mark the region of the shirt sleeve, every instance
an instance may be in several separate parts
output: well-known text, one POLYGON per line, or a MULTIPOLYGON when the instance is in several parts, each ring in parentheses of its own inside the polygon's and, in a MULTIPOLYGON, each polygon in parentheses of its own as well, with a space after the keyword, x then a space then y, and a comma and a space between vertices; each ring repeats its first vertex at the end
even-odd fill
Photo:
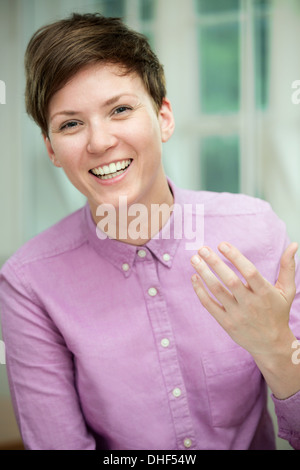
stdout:
POLYGON ((7 370, 13 405, 25 448, 32 450, 95 450, 95 440, 89 432, 84 420, 75 386, 75 377, 72 354, 68 349, 62 336, 47 313, 31 291, 29 283, 26 283, 8 261, 0 273, 0 303, 2 332, 5 345, 7 370))
POLYGON ((294 449, 300 450, 300 391, 293 396, 281 401, 272 395, 273 400, 278 421, 278 436, 283 439, 287 440, 294 449))

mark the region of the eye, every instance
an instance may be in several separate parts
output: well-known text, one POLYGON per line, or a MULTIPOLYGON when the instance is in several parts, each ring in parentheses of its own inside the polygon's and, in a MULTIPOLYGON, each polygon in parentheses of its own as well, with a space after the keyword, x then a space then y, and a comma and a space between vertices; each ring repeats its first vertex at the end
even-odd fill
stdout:
POLYGON ((66 130, 74 129, 74 128, 78 127, 80 123, 76 121, 70 121, 66 123, 61 126, 60 129, 61 131, 66 130))
POLYGON ((128 106, 120 106, 114 110, 113 114, 118 115, 126 113, 128 111, 132 110, 132 108, 128 106))

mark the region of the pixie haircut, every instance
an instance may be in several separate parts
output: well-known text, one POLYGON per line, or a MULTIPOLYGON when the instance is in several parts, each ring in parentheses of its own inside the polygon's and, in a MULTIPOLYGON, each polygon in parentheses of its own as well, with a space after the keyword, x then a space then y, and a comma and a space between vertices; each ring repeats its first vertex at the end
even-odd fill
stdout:
POLYGON ((25 95, 26 111, 34 120, 41 129, 44 135, 48 135, 48 109, 49 103, 54 94, 59 90, 82 68, 90 64, 103 63, 120 65, 121 69, 126 74, 136 73, 142 80, 146 89, 153 101, 157 114, 161 107, 166 93, 166 87, 163 67, 152 50, 146 37, 139 33, 132 30, 118 18, 108 18, 98 14, 78 14, 74 13, 70 17, 42 27, 32 37, 27 47, 25 58, 26 86, 25 95))

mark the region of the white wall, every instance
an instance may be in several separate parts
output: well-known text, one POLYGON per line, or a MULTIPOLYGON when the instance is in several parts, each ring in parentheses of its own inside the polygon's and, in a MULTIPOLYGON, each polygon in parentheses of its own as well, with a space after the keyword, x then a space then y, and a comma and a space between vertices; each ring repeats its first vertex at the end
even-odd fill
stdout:
POLYGON ((286 222, 290 236, 294 240, 300 243, 300 186, 299 182, 300 174, 300 104, 293 103, 291 98, 294 91, 291 84, 296 80, 300 80, 300 62, 298 49, 300 40, 300 0, 274 0, 275 7, 272 25, 271 38, 270 73, 270 104, 265 122, 261 129, 261 152, 263 180, 262 185, 264 197, 271 202, 276 213, 286 222))
POLYGON ((0 211, 1 234, 0 253, 0 261, 4 259, 18 247, 22 241, 22 229, 21 216, 22 210, 21 189, 22 185, 21 181, 22 167, 20 130, 21 128, 23 94, 21 84, 20 73, 23 59, 20 54, 19 41, 19 22, 17 14, 17 2, 6 0, 1 0, 0 7, 0 79, 6 83, 6 104, 0 104, 0 194, 1 198, 0 211))

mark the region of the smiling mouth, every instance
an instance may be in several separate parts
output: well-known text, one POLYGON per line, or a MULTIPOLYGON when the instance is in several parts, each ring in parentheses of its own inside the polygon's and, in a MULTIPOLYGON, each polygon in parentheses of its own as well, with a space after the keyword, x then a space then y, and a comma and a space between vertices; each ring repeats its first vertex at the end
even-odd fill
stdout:
POLYGON ((115 163, 111 163, 107 165, 100 166, 89 171, 91 173, 95 176, 102 180, 105 180, 114 178, 120 175, 126 171, 132 162, 133 160, 131 159, 127 159, 129 160, 125 160, 119 161, 115 163))

